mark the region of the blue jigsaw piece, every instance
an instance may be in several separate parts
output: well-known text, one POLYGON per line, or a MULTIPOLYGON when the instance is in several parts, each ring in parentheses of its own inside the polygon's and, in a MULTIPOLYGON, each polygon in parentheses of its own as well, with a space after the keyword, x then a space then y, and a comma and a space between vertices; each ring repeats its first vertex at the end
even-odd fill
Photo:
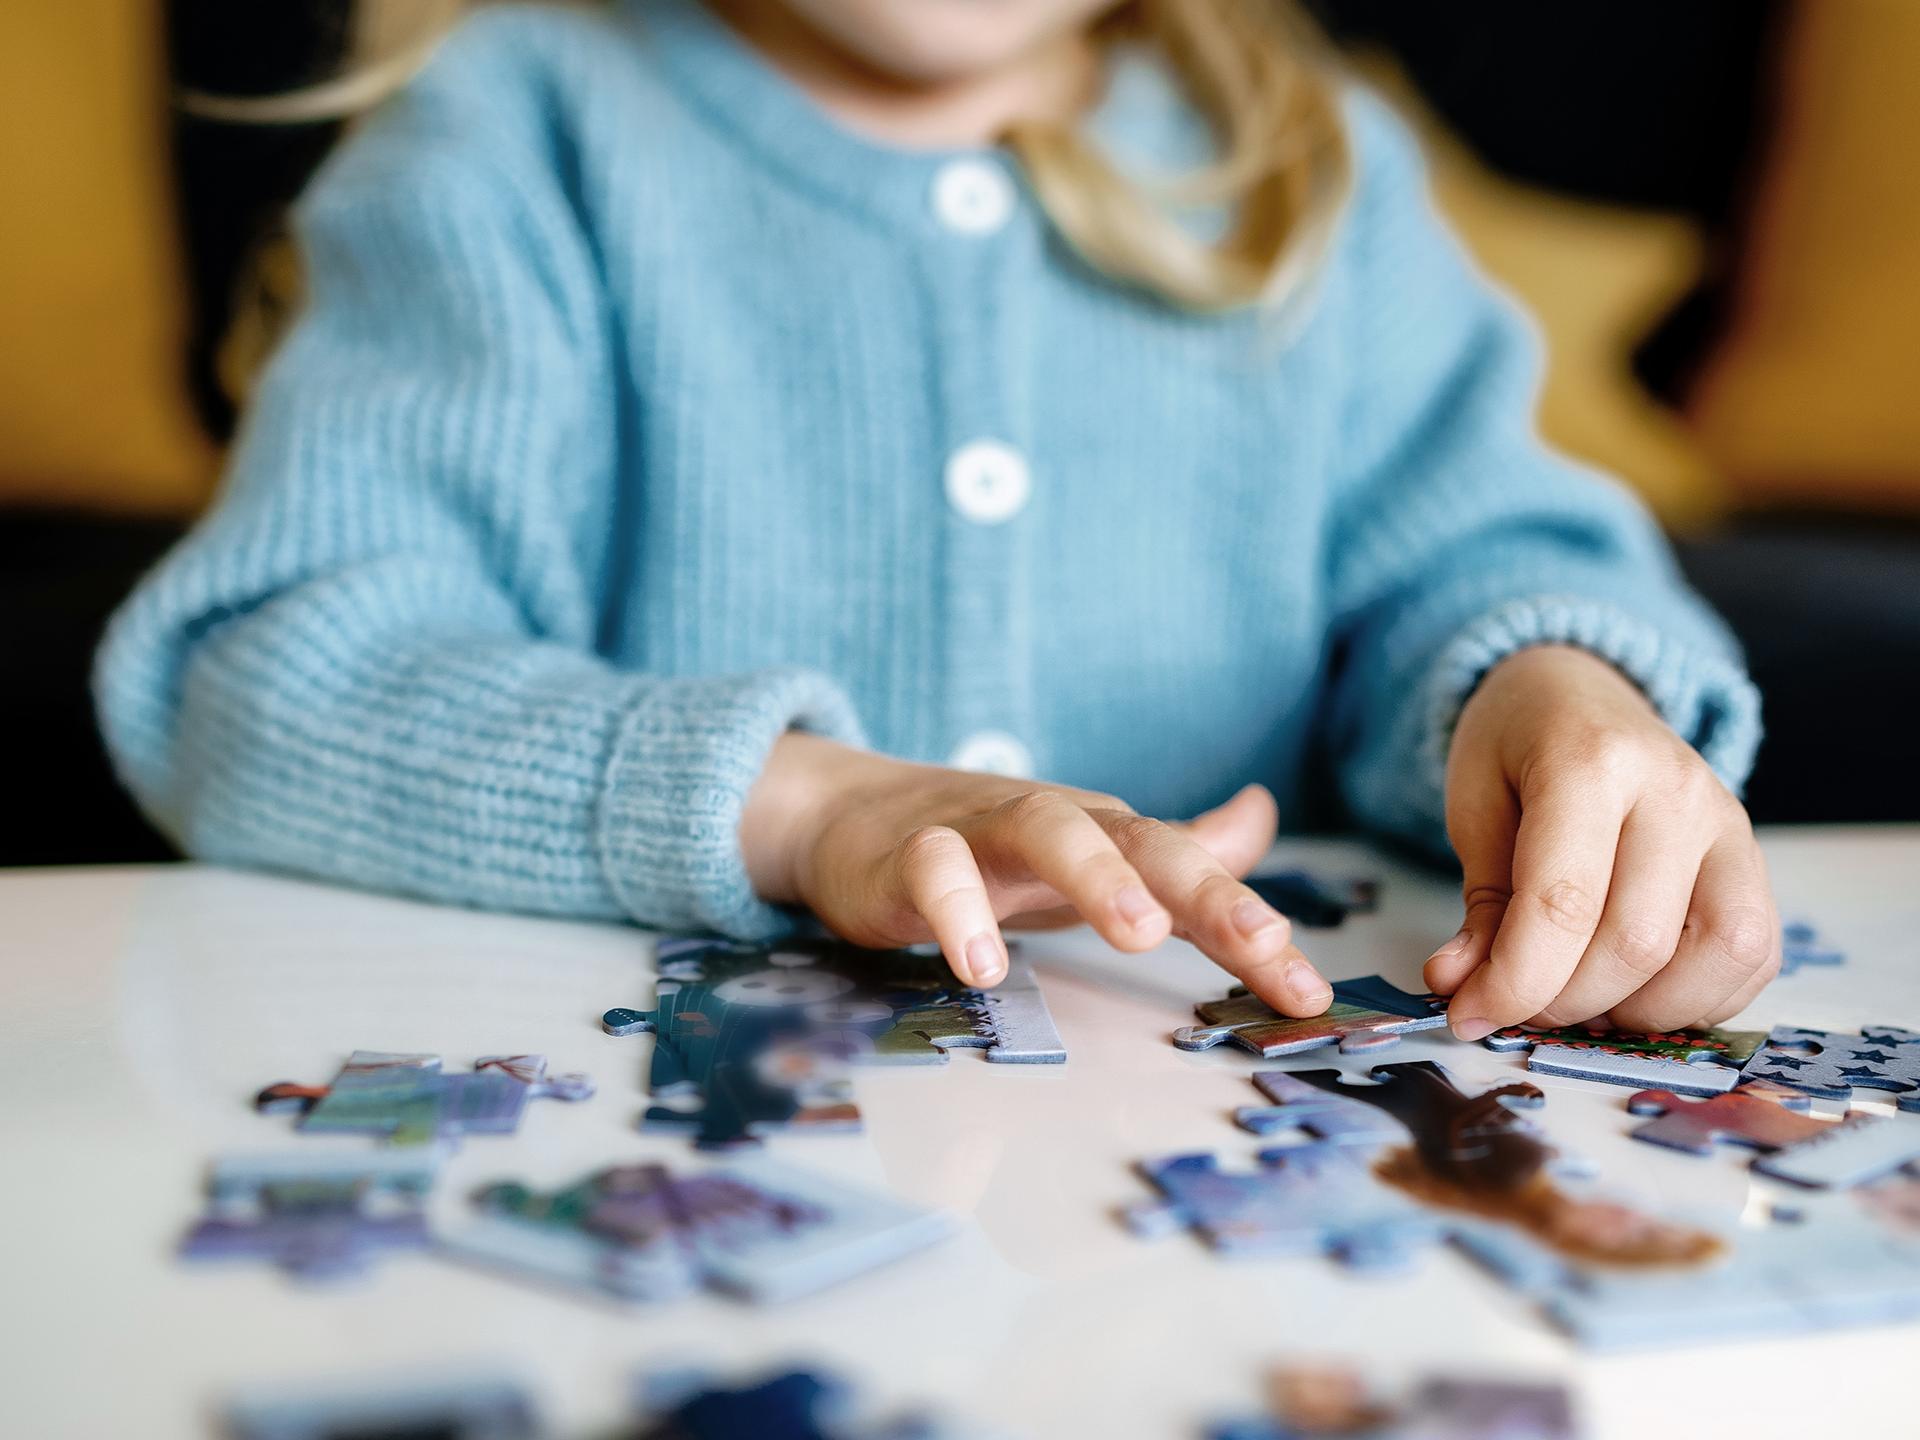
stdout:
POLYGON ((1741 1081, 1768 1080, 1820 1098, 1851 1099, 1856 1089, 1896 1092, 1898 1109, 1920 1115, 1920 1032, 1888 1027, 1863 1027, 1859 1036, 1788 1026, 1777 1026, 1741 1072, 1741 1081))
POLYGON ((1781 976, 1789 976, 1806 967, 1836 967, 1845 963, 1845 954, 1838 950, 1825 946, 1814 926, 1804 921, 1794 921, 1783 925, 1781 976))
POLYGON ((857 1420, 854 1390, 836 1376, 797 1370, 729 1389, 692 1374, 648 1377, 641 1385, 640 1406, 651 1416, 634 1434, 636 1440, 940 1440, 947 1432, 927 1418, 911 1415, 871 1425, 857 1420))
POLYGON ((1151 1237, 1191 1228, 1213 1249, 1239 1255, 1331 1255, 1354 1269, 1377 1271, 1403 1268, 1417 1252, 1445 1237, 1445 1220, 1375 1181, 1355 1148, 1333 1143, 1270 1148, 1257 1153, 1257 1168, 1248 1171, 1224 1170, 1212 1154, 1191 1154, 1141 1162, 1138 1170, 1164 1196, 1160 1201, 1133 1206, 1125 1212, 1126 1223, 1138 1234, 1151 1237))
POLYGON ((1406 1127, 1390 1115, 1359 1100, 1324 1090, 1291 1072, 1272 1070, 1257 1072, 1250 1078, 1273 1103, 1267 1106, 1244 1106, 1233 1113, 1236 1124, 1252 1133, 1264 1136, 1295 1128, 1328 1144, 1375 1147, 1408 1139, 1406 1127))
POLYGON ((225 1433, 232 1440, 400 1440, 535 1440, 542 1433, 528 1396, 517 1384, 477 1374, 385 1385, 364 1391, 345 1391, 336 1385, 299 1392, 260 1392, 237 1397, 225 1406, 225 1433))

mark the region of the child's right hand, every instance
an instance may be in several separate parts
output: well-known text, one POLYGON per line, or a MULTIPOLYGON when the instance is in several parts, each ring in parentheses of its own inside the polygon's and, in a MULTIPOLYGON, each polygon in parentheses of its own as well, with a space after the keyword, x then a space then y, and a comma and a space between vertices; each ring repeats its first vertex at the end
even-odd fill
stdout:
POLYGON ((960 981, 990 987, 1007 973, 1007 952, 1000 923, 1029 928, 1085 922, 1121 951, 1145 951, 1174 934, 1189 940, 1273 1007, 1294 1016, 1318 1015, 1331 1001, 1330 987, 1292 943, 1289 922, 1239 881, 1272 843, 1277 821, 1275 801, 1263 787, 1249 785, 1224 805, 1181 825, 1141 816, 1112 796, 1030 781, 907 763, 795 731, 780 738, 748 800, 740 829, 744 858, 757 892, 770 902, 805 905, 836 933, 859 944, 892 947, 934 939, 960 981))

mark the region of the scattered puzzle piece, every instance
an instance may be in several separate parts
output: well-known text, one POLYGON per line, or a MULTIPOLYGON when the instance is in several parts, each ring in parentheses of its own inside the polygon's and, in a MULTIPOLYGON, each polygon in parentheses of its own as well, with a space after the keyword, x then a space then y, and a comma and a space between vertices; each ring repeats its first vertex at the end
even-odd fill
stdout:
POLYGON ((1578 1430, 1569 1393, 1563 1385, 1479 1379, 1429 1378, 1398 1403, 1386 1403, 1371 1393, 1357 1372, 1340 1366, 1286 1366, 1275 1373, 1273 1384, 1273 1416, 1232 1423, 1211 1429, 1210 1440, 1310 1440, 1314 1437, 1341 1437, 1345 1440, 1576 1440, 1578 1430))
POLYGON ((663 941, 654 1010, 613 1009, 601 1021, 608 1034, 654 1033, 649 1087, 656 1103, 643 1114, 642 1127, 690 1132, 704 1149, 749 1145, 778 1130, 856 1131, 860 1122, 846 1073, 848 1064, 941 1064, 952 1048, 978 1048, 994 1063, 1061 1064, 1066 1056, 1030 967, 1016 952, 1003 985, 988 993, 959 987, 936 952, 863 950, 832 939, 799 938, 768 947, 709 940, 663 941))
POLYGON ((474 1197, 479 1218, 442 1238, 442 1248, 453 1253, 632 1302, 665 1300, 705 1285, 757 1300, 777 1300, 818 1290, 929 1245, 949 1232, 946 1217, 756 1158, 689 1175, 676 1175, 657 1163, 604 1169, 548 1196, 514 1184, 488 1186, 474 1197))
POLYGON ((1324 880, 1301 868, 1276 873, 1247 877, 1244 883, 1265 901, 1296 924, 1306 928, 1339 928, 1351 914, 1372 914, 1377 907, 1380 888, 1378 880, 1367 878, 1324 880))
POLYGON ((1484 1045, 1497 1052, 1529 1048, 1528 1068, 1536 1072, 1645 1088, 1662 1088, 1689 1095, 1708 1095, 1727 1092, 1739 1083, 1741 1070, 1765 1041, 1764 1032, 1709 1030, 1651 1033, 1597 1031, 1578 1026, 1536 1031, 1512 1026, 1485 1037, 1484 1045))
POLYGON ((515 1132, 528 1101, 537 1097, 576 1101, 591 1097, 594 1085, 586 1076, 571 1074, 548 1078, 546 1057, 538 1055, 484 1057, 468 1073, 444 1074, 439 1056, 355 1051, 330 1086, 305 1086, 286 1081, 265 1087, 255 1099, 256 1108, 265 1113, 296 1112, 299 1129, 310 1134, 372 1134, 399 1146, 453 1140, 468 1134, 510 1134, 515 1132))
POLYGON ((1844 953, 1826 946, 1810 922, 1796 921, 1783 925, 1782 963, 1779 974, 1786 977, 1805 967, 1835 967, 1845 963, 1844 953))
POLYGON ((261 1392, 237 1397, 225 1408, 226 1433, 234 1440, 420 1440, 535 1440, 540 1433, 528 1396, 517 1386, 481 1374, 397 1384, 392 1382, 357 1393, 343 1392, 338 1385, 298 1392, 261 1392))
POLYGON ((1178 1048, 1190 1051, 1207 1050, 1225 1040, 1266 1059, 1337 1044, 1343 1054, 1391 1046, 1403 1034, 1445 1027, 1444 1002, 1437 996, 1408 994, 1375 975, 1334 983, 1332 1003, 1324 1014, 1303 1020, 1282 1015, 1240 987, 1224 999, 1200 1004, 1194 1010, 1205 1025, 1181 1027, 1171 1037, 1178 1048))
POLYGON ((425 1249, 429 1241, 424 1205, 437 1171, 438 1157, 431 1151, 330 1155, 293 1154, 225 1159, 214 1164, 208 1178, 208 1214, 190 1230, 179 1248, 183 1260, 259 1260, 271 1263, 304 1281, 327 1281, 364 1273, 384 1253, 425 1249))
POLYGON ((1357 1100, 1329 1092, 1289 1071, 1256 1071, 1251 1080, 1273 1103, 1263 1107, 1244 1107, 1234 1112, 1235 1123, 1257 1135, 1267 1135, 1296 1128, 1326 1144, 1376 1147, 1405 1139, 1406 1128, 1385 1112, 1357 1100))
POLYGON ((906 1416, 870 1424, 858 1418, 855 1391, 836 1377, 809 1371, 794 1371, 730 1389, 693 1374, 651 1377, 641 1386, 641 1407, 652 1418, 636 1432, 636 1440, 938 1440, 952 1432, 923 1416, 906 1416))
POLYGON ((1717 1142, 1743 1145, 1763 1153, 1752 1164, 1757 1172, 1812 1188, 1847 1188, 1885 1177, 1920 1159, 1920 1126, 1887 1122, 1883 1117, 1856 1112, 1832 1121, 1804 1115, 1811 1097, 1769 1081, 1752 1081, 1736 1091, 1707 1100, 1686 1101, 1667 1091, 1642 1091, 1627 1102, 1632 1114, 1659 1116, 1631 1132, 1634 1138, 1701 1155, 1709 1154, 1717 1142))
POLYGON ((1896 1091, 1898 1109, 1920 1114, 1920 1033, 1891 1027, 1864 1027, 1858 1036, 1789 1026, 1776 1026, 1742 1072, 1743 1080, 1769 1080, 1816 1097, 1851 1099, 1855 1090, 1896 1091))
POLYGON ((1389 1270, 1403 1267, 1418 1250, 1443 1238, 1447 1227, 1414 1202, 1377 1183, 1369 1173, 1367 1156, 1356 1147, 1329 1144, 1274 1147, 1258 1152, 1255 1170, 1224 1169, 1213 1154, 1191 1154, 1142 1162, 1137 1169, 1164 1196, 1160 1201, 1132 1206, 1122 1216, 1135 1233, 1152 1239, 1180 1228, 1191 1229, 1213 1249, 1241 1255, 1329 1255, 1358 1270, 1389 1270))

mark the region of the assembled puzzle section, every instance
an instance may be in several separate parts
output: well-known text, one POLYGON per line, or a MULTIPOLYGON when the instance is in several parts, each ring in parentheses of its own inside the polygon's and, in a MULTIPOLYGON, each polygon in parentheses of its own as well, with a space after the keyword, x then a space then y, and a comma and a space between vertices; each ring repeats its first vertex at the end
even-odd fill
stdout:
POLYGON ((515 1133, 529 1101, 540 1097, 577 1102, 593 1095, 593 1083, 583 1074, 548 1076, 545 1055, 483 1056, 469 1073, 445 1073, 438 1055, 355 1051, 330 1085, 310 1086, 284 1081, 264 1088, 254 1102, 263 1114, 295 1113, 303 1133, 371 1135, 398 1146, 456 1141, 466 1135, 502 1135, 515 1133))
POLYGON ((1758 1150, 1754 1171, 1810 1188, 1849 1188, 1883 1178, 1920 1161, 1920 1125, 1857 1112, 1835 1119, 1815 1118, 1805 1113, 1812 1098, 1771 1081, 1751 1081, 1736 1091, 1708 1099, 1688 1100, 1666 1091, 1641 1091, 1627 1102, 1632 1114, 1657 1117, 1631 1131, 1633 1138, 1698 1155, 1710 1154, 1718 1142, 1758 1150))
POLYGON ((649 1089, 655 1103, 642 1116, 642 1128, 689 1133, 704 1148, 740 1147, 781 1131, 830 1132, 858 1129, 860 1120, 846 1072, 849 1064, 939 1065, 953 1048, 980 1049, 989 1062, 1017 1064, 1062 1064, 1066 1055, 1029 964, 1015 951, 1006 980, 991 993, 959 986, 936 951, 869 951, 833 940, 806 938, 760 947, 720 941, 673 941, 662 947, 653 1010, 609 1009, 601 1022, 609 1035, 654 1034, 649 1089))
POLYGON ((754 1157, 702 1172, 677 1175, 661 1164, 636 1164, 603 1169, 558 1192, 543 1195, 517 1183, 489 1185, 474 1196, 475 1218, 441 1236, 444 1252, 632 1303, 667 1300, 704 1286, 765 1302, 817 1291, 933 1244, 951 1232, 947 1217, 754 1157))
POLYGON ((1253 1417, 1215 1426, 1208 1432, 1209 1440, 1310 1440, 1314 1437, 1339 1437, 1343 1440, 1578 1440, 1579 1430, 1570 1393, 1560 1384, 1433 1376, 1396 1400, 1382 1397, 1356 1370, 1336 1365, 1293 1365, 1276 1369, 1271 1385, 1272 1416, 1253 1417))
POLYGON ((272 1263, 301 1281, 322 1282, 362 1275, 386 1254, 426 1249, 430 1240, 425 1205, 437 1172, 437 1154, 417 1149, 367 1154, 290 1154, 222 1159, 209 1169, 206 1215, 185 1236, 178 1250, 182 1259, 195 1262, 243 1260, 272 1263))
POLYGON ((1204 1025, 1180 1027, 1171 1036, 1175 1047, 1189 1051, 1208 1050, 1224 1041, 1266 1059, 1336 1045, 1344 1055, 1390 1047, 1401 1035, 1445 1027, 1444 1000, 1437 996, 1409 994, 1376 975, 1334 982, 1332 1003, 1322 1015, 1302 1019, 1282 1015, 1240 986, 1224 999, 1196 1004, 1195 1013, 1204 1025))
POLYGON ((1813 1096, 1834 1099, 1863 1099, 1857 1092, 1892 1092, 1899 1110, 1920 1114, 1920 1032, 1884 1026, 1863 1026, 1859 1036, 1790 1026, 1777 1026, 1741 1072, 1743 1080, 1768 1080, 1813 1096))
POLYGON ((1708 1029, 1660 1033, 1622 1032, 1577 1026, 1543 1030, 1509 1027, 1495 1032, 1482 1043, 1495 1052, 1529 1049, 1528 1068, 1539 1073, 1642 1088, 1661 1088, 1688 1095, 1709 1095, 1731 1091, 1741 1080, 1741 1068, 1756 1054, 1766 1037, 1763 1032, 1708 1029))

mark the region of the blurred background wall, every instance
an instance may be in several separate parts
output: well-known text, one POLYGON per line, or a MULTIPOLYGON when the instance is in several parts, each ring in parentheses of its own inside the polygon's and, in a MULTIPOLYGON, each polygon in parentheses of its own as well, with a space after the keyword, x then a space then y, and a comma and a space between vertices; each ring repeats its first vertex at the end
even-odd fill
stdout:
MULTIPOLYGON (((1626 478, 1676 533, 1683 565, 1739 630, 1767 698, 1769 734, 1749 797, 1761 821, 1920 819, 1920 773, 1909 737, 1920 678, 1920 277, 1920 86, 1920 3, 1909 0, 1455 0, 1310 0, 1360 71, 1394 97, 1426 136, 1440 200, 1483 265, 1540 317, 1551 355, 1541 423, 1554 443, 1626 478)), ((330 120, 258 126, 174 106, 176 96, 249 98, 322 85, 431 20, 447 0, 27 0, 0 13, 0 626, 0 754, 15 802, 0 808, 0 864, 139 858, 167 853, 116 792, 94 736, 84 680, 93 641, 113 603, 207 500, 247 369, 297 287, 297 264, 277 235, 283 208, 340 131, 330 120)))

